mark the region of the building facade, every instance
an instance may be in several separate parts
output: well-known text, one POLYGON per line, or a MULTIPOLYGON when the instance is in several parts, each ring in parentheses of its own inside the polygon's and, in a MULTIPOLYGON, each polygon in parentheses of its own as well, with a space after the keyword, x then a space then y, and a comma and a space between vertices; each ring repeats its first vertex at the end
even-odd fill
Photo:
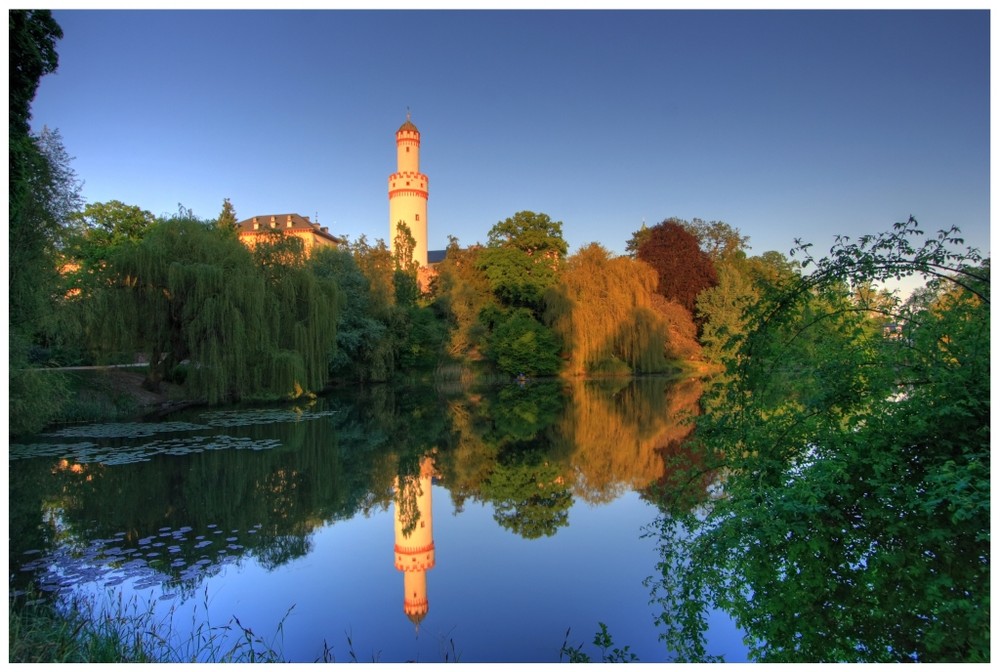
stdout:
POLYGON ((264 215, 256 216, 237 223, 236 227, 239 240, 252 249, 259 240, 276 232, 294 236, 302 240, 305 252, 308 257, 313 250, 323 247, 336 247, 344 244, 345 240, 329 233, 328 227, 323 227, 298 214, 292 214, 264 215))

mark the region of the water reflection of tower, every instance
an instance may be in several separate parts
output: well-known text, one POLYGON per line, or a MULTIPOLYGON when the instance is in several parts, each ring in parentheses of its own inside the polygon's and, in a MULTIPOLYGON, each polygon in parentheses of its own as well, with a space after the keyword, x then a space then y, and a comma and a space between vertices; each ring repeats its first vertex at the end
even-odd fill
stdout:
POLYGON ((395 549, 395 568, 404 573, 404 613, 418 627, 428 611, 426 572, 435 566, 435 553, 432 530, 431 490, 434 467, 432 457, 421 458, 419 476, 411 475, 396 479, 394 505, 395 549))

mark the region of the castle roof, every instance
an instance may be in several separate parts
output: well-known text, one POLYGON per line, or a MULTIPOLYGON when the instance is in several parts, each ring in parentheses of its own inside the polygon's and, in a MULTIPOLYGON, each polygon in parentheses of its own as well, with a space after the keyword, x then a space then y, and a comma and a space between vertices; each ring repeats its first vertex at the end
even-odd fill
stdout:
POLYGON ((260 215, 238 222, 236 228, 238 233, 251 233, 261 230, 277 230, 295 232, 306 231, 337 244, 344 244, 344 240, 330 233, 327 227, 323 227, 296 213, 285 213, 287 214, 260 215))
POLYGON ((428 264, 430 265, 439 263, 444 261, 447 254, 447 250, 428 250, 428 264))
POLYGON ((411 122, 409 118, 400 126, 397 132, 410 131, 419 133, 417 127, 411 122))

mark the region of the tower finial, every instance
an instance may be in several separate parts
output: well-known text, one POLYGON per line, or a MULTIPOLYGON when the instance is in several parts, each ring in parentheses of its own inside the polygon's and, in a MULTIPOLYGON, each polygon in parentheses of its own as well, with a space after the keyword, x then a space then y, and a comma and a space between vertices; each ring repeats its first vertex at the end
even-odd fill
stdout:
POLYGON ((409 106, 407 106, 407 114, 406 112, 407 117, 407 121, 410 121, 411 119, 411 115, 409 106))

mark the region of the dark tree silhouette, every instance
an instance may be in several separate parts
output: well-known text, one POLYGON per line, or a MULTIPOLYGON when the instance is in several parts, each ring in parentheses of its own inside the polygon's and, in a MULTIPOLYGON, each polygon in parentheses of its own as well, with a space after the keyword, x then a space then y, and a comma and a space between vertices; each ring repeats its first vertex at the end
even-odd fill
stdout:
POLYGON ((700 249, 698 238, 676 220, 668 219, 648 229, 637 250, 637 257, 656 269, 659 279, 657 292, 667 299, 678 303, 694 315, 696 298, 700 292, 717 284, 717 275, 710 257, 700 249))

